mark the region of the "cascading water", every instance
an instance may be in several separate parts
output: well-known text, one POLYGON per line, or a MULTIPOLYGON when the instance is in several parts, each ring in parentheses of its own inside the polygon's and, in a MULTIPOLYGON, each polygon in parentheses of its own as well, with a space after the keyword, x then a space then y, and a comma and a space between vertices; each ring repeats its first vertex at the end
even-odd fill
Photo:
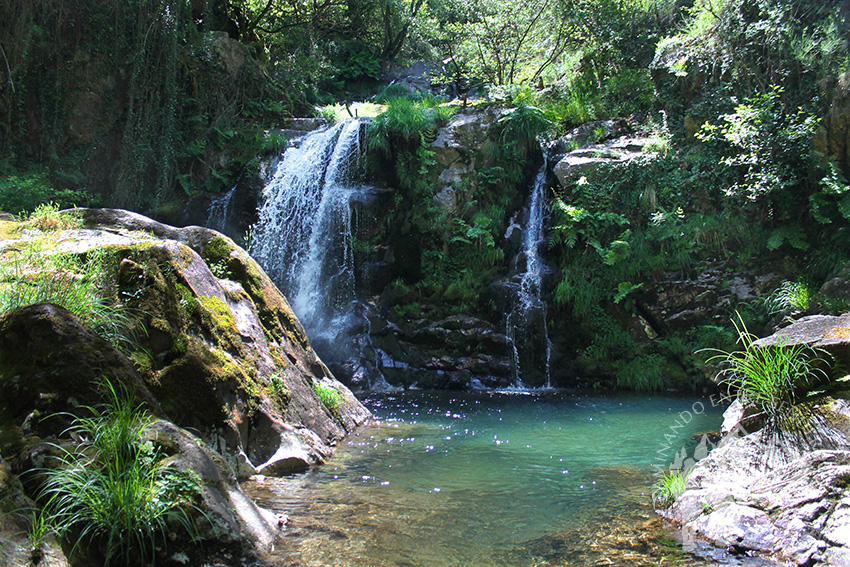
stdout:
POLYGON ((546 186, 547 163, 544 163, 536 176, 532 186, 525 226, 522 234, 521 247, 517 259, 517 269, 524 260, 524 271, 520 274, 515 303, 507 318, 507 335, 512 353, 514 373, 514 387, 521 388, 532 387, 550 388, 550 368, 551 344, 548 333, 546 304, 541 295, 542 282, 545 265, 539 253, 539 248, 544 239, 543 224, 544 218, 543 209, 546 186))
MULTIPOLYGON (((264 190, 264 201, 259 211, 259 220, 254 228, 252 253, 289 299, 316 350, 327 362, 339 362, 361 356, 368 346, 368 320, 355 292, 352 203, 365 188, 353 182, 363 149, 364 121, 350 120, 306 135, 298 146, 287 149, 264 190)), ((371 378, 370 387, 380 387, 381 376, 371 378)))
POLYGON ((349 120, 306 135, 299 146, 287 149, 263 192, 264 201, 259 211, 259 220, 254 227, 252 253, 286 295, 316 349, 330 360, 344 358, 356 345, 351 344, 359 334, 355 328, 365 325, 355 294, 351 200, 360 190, 353 180, 362 151, 364 123, 358 120, 349 120))
POLYGON ((233 200, 237 187, 235 185, 230 191, 218 198, 211 200, 208 212, 208 217, 205 226, 226 234, 230 234, 229 225, 233 200))

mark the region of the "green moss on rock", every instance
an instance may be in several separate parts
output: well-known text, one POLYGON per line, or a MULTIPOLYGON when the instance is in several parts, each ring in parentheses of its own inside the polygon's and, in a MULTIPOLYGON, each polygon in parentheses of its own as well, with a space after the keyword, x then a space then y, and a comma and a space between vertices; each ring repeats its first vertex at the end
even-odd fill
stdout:
POLYGON ((199 303, 203 308, 201 311, 201 317, 204 323, 212 333, 216 345, 226 350, 233 352, 239 351, 240 338, 234 315, 228 305, 223 301, 216 297, 197 297, 199 303))

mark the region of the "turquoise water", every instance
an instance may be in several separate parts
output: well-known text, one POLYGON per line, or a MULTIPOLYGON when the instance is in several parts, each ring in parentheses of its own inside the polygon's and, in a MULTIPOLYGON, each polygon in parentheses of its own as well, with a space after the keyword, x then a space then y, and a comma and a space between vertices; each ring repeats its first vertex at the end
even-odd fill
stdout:
POLYGON ((263 505, 290 517, 285 536, 269 562, 276 565, 403 566, 592 565, 616 555, 629 565, 658 564, 658 544, 643 542, 647 531, 660 531, 649 500, 653 464, 668 465, 676 451, 692 452, 701 432, 718 429, 722 411, 708 400, 644 396, 594 397, 557 394, 409 392, 402 394, 373 395, 364 401, 380 421, 348 438, 325 466, 288 478, 249 482, 244 488, 263 505))

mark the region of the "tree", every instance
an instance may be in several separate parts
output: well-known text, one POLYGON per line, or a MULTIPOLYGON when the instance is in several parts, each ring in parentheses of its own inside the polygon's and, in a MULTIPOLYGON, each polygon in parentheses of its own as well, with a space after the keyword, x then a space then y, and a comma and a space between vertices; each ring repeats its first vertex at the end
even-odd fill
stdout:
POLYGON ((511 85, 536 79, 562 54, 566 44, 566 37, 555 0, 529 0, 525 2, 501 2, 497 0, 445 0, 434 12, 438 22, 435 43, 443 50, 446 57, 452 61, 456 69, 483 79, 493 85, 511 85))

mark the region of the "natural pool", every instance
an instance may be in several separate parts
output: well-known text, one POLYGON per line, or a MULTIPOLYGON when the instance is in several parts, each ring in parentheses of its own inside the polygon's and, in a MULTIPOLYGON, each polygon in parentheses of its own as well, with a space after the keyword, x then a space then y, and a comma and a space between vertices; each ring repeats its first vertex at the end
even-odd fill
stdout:
POLYGON ((691 456, 702 432, 718 429, 722 410, 707 399, 648 396, 597 397, 550 392, 528 393, 487 393, 408 392, 401 394, 374 394, 363 400, 380 421, 362 429, 344 443, 327 465, 290 478, 250 481, 244 487, 260 504, 291 517, 284 537, 269 562, 274 565, 326 566, 431 566, 656 565, 673 561, 694 562, 671 545, 650 505, 653 464, 668 464, 682 448, 691 456))

